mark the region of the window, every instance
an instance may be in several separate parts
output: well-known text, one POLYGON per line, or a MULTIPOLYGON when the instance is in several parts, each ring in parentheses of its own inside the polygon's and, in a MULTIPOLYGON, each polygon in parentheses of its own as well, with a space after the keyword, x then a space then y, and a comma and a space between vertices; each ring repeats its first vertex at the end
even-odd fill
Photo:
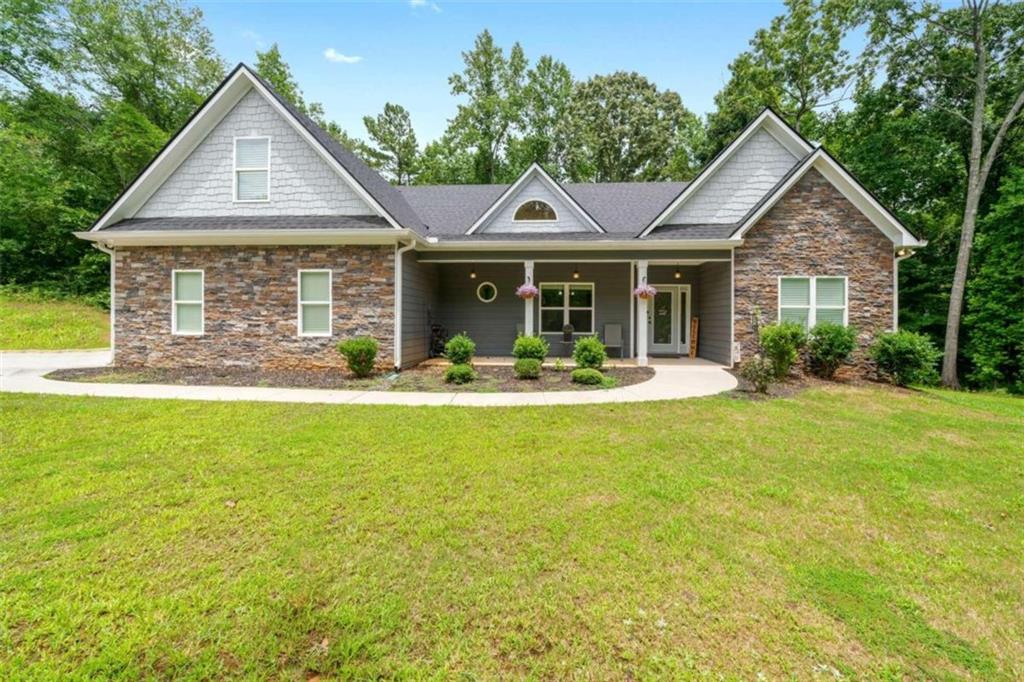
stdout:
POLYGON ((590 283, 562 283, 557 284, 540 284, 540 293, 541 333, 561 333, 565 324, 572 324, 575 333, 586 334, 593 334, 594 302, 594 285, 590 283))
POLYGON ((298 327, 300 336, 331 336, 332 332, 332 272, 328 270, 299 270, 299 314, 298 327))
POLYGON ((234 171, 235 175, 235 201, 244 202, 269 200, 270 137, 244 137, 235 139, 234 171))
POLYGON ((477 289, 477 296, 480 301, 486 303, 493 302, 497 296, 497 290, 495 285, 490 282, 482 282, 477 289))
POLYGON ((821 322, 830 322, 842 325, 847 325, 847 277, 781 277, 779 283, 779 320, 796 322, 808 329, 821 322))
POLYGON ((173 270, 172 275, 172 333, 182 335, 200 335, 204 333, 204 274, 202 270, 173 270))
POLYGON ((546 202, 538 200, 531 200, 523 203, 516 210, 513 217, 513 221, 557 221, 557 215, 553 208, 546 202))

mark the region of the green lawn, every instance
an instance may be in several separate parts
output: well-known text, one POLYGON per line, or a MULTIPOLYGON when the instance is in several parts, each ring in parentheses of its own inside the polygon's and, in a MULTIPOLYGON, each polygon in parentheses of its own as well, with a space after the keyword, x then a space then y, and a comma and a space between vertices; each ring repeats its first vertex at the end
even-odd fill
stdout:
POLYGON ((400 677, 533 678, 804 678, 1021 679, 1024 675, 1024 401, 1003 396, 838 387, 805 392, 789 400, 753 401, 722 397, 669 403, 520 409, 419 408, 151 401, 0 394, 0 679, 108 678, 135 679, 400 677))
POLYGON ((0 350, 51 350, 101 348, 109 346, 109 316, 107 312, 94 306, 75 301, 44 300, 34 296, 2 293, 0 297, 0 350))

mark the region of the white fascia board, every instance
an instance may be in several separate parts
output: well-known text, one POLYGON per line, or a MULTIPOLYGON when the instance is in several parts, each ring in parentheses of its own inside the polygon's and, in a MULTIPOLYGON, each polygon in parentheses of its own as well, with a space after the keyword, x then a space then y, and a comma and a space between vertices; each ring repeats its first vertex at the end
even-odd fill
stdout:
POLYGON ((718 155, 697 176, 644 230, 639 236, 645 237, 672 215, 711 177, 736 153, 757 130, 764 129, 785 148, 798 159, 812 151, 813 147, 795 132, 770 109, 766 109, 750 124, 741 132, 739 136, 718 155))
POLYGON ((410 230, 404 229, 383 228, 375 229, 328 230, 324 229, 280 229, 248 230, 238 229, 224 230, 210 229, 188 230, 132 230, 75 232, 75 237, 109 246, 209 245, 262 245, 295 244, 311 245, 324 244, 349 244, 380 245, 393 244, 402 239, 415 239, 419 244, 422 240, 410 230))
POLYGON ((888 238, 898 247, 920 247, 926 244, 916 238, 858 182, 837 162, 822 149, 818 149, 785 183, 777 188, 774 192, 735 232, 732 239, 739 240, 812 168, 817 170, 888 238))
POLYGON ((427 241, 423 246, 423 250, 464 251, 505 251, 509 250, 554 251, 575 250, 586 251, 631 250, 710 250, 731 249, 741 245, 743 240, 730 239, 720 240, 669 240, 643 241, 632 238, 628 239, 589 241, 561 240, 528 241, 524 240, 492 241, 483 242, 471 241, 427 241))
POLYGON ((519 177, 513 184, 509 186, 473 224, 465 234, 473 234, 481 227, 488 222, 493 215, 511 201, 525 183, 534 177, 538 177, 568 206, 596 232, 606 233, 605 229, 600 226, 579 203, 568 194, 561 185, 536 162, 533 162, 519 177))

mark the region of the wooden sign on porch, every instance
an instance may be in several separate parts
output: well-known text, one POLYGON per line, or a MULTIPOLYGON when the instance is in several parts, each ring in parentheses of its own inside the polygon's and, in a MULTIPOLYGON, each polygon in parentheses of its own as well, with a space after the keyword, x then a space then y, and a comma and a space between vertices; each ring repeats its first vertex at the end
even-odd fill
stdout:
POLYGON ((689 352, 689 357, 692 359, 696 358, 698 350, 698 343, 699 321, 699 317, 692 317, 691 322, 689 352))

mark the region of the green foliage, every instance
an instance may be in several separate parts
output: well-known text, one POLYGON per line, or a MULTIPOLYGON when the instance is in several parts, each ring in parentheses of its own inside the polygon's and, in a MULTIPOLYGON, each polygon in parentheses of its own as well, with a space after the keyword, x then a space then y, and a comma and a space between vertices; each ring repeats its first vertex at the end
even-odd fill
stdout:
POLYGON ((468 364, 472 361, 476 348, 475 343, 464 332, 451 338, 445 345, 445 357, 455 365, 468 364))
POLYGON ((375 117, 364 116, 363 120, 371 140, 376 144, 375 155, 380 161, 374 165, 396 183, 402 185, 411 184, 416 174, 419 153, 417 141, 409 113, 403 106, 386 102, 383 112, 375 117))
POLYGON ((102 308, 85 299, 59 296, 47 291, 16 291, 9 288, 0 288, 0 350, 67 350, 110 347, 110 317, 102 308))
POLYGON ((444 382, 459 385, 466 384, 476 379, 476 373, 469 364, 453 364, 446 369, 444 373, 444 382))
POLYGON ((574 345, 572 356, 578 368, 588 368, 598 370, 602 368, 607 356, 605 346, 597 336, 585 336, 577 339, 574 345))
POLYGON ((338 352, 344 357, 350 370, 358 377, 366 377, 373 373, 379 348, 378 342, 371 337, 357 337, 340 342, 337 347, 338 352))
POLYGON ((748 382, 758 393, 765 394, 778 375, 776 368, 772 360, 757 354, 739 364, 739 375, 748 382))
POLYGON ((542 360, 531 357, 523 357, 516 360, 514 364, 514 371, 517 378, 522 379, 536 379, 540 376, 542 364, 542 360))
POLYGON ((547 356, 550 350, 548 342, 543 337, 537 336, 529 336, 521 335, 516 338, 513 346, 512 355, 516 358, 531 358, 536 359, 542 362, 547 356))
POLYGON ((762 349, 767 358, 771 360, 775 373, 776 378, 780 379, 786 377, 799 356, 799 351, 807 344, 807 335, 802 325, 792 322, 782 322, 765 326, 760 329, 760 341, 762 349))
POLYGON ((927 336, 910 331, 900 331, 893 333, 884 333, 879 335, 869 350, 869 355, 876 363, 880 374, 888 378, 897 385, 902 386, 913 384, 934 384, 938 378, 935 368, 936 364, 941 357, 941 353, 927 336))
POLYGON ((571 380, 575 383, 586 385, 600 385, 604 383, 605 379, 604 375, 597 369, 585 367, 581 367, 571 371, 571 380))
POLYGON ((558 372, 563 372, 567 370, 567 366, 564 360, 560 357, 555 359, 553 369, 558 372))
POLYGON ((810 365, 813 372, 822 378, 831 379, 842 364, 848 361, 857 346, 857 330, 853 327, 827 322, 823 322, 818 324, 811 330, 807 346, 810 365))

